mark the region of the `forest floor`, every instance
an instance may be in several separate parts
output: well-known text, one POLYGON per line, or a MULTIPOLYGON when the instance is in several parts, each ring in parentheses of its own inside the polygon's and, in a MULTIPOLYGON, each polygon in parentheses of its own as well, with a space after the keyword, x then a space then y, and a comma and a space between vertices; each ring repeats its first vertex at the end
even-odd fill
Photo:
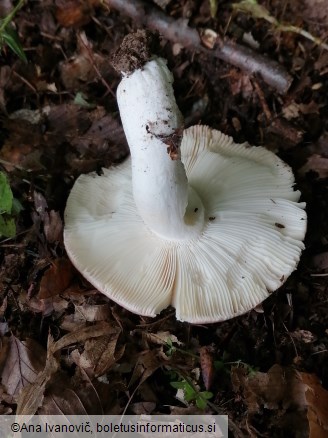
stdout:
MULTIPOLYGON (((169 308, 154 319, 133 315, 95 290, 71 265, 63 246, 63 213, 70 189, 78 175, 121 163, 129 153, 119 117, 115 94, 120 78, 111 65, 111 59, 126 34, 140 26, 136 19, 116 10, 111 0, 26 0, 11 22, 26 56, 27 63, 3 41, 0 59, 0 167, 10 184, 16 204, 14 237, 2 237, 0 244, 0 373, 0 413, 87 414, 157 413, 188 414, 220 413, 228 415, 231 437, 328 437, 328 75, 328 51, 324 41, 328 36, 328 0, 261 0, 261 7, 253 1, 239 3, 239 8, 226 0, 147 0, 143 19, 156 9, 149 27, 156 28, 158 17, 167 17, 181 28, 197 29, 201 36, 201 49, 183 40, 175 33, 162 37, 159 54, 167 59, 174 76, 176 97, 187 126, 203 123, 232 136, 236 141, 265 146, 276 153, 291 166, 308 213, 308 227, 304 251, 297 269, 281 288, 255 309, 244 315, 225 322, 207 325, 192 325, 176 321, 174 309, 169 308), (262 54, 260 71, 252 75, 239 59, 239 47, 248 46, 250 63, 262 54), (280 64, 278 75, 288 85, 274 84, 265 76, 271 60, 280 64), (224 60, 212 55, 219 40, 233 49, 224 60), (309 34, 288 31, 281 25, 291 25, 309 34)), ((6 17, 16 4, 11 0, 1 0, 0 16, 6 17)))

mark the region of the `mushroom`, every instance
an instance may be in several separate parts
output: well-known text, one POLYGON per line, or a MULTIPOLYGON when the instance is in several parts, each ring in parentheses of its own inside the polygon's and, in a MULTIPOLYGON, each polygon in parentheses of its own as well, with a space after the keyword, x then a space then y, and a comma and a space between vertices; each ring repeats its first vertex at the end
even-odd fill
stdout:
POLYGON ((92 173, 78 177, 68 199, 65 214, 64 240, 67 252, 74 265, 97 289, 127 309, 138 314, 153 317, 169 305, 175 306, 177 319, 194 323, 211 323, 229 319, 246 312, 257 306, 275 290, 280 287, 297 266, 301 254, 306 227, 305 203, 299 202, 300 192, 294 189, 294 178, 291 168, 273 153, 264 148, 234 143, 232 138, 206 126, 196 126, 183 130, 183 119, 176 103, 172 86, 173 78, 162 58, 151 56, 141 66, 125 71, 117 90, 117 98, 122 122, 132 156, 116 168, 104 169, 102 175, 92 173))

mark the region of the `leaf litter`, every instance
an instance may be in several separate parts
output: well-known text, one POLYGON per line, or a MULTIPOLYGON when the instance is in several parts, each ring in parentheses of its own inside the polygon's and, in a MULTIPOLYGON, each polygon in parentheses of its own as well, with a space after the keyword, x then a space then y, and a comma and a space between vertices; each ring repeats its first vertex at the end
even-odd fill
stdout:
MULTIPOLYGON (((62 236, 64 207, 70 188, 78 175, 120 163, 129 153, 118 115, 115 93, 119 78, 108 62, 123 37, 136 24, 98 1, 49 1, 47 8, 28 0, 15 17, 14 23, 29 63, 25 64, 9 50, 2 50, 0 61, 0 163, 14 196, 24 208, 15 219, 16 237, 0 241, 0 373, 0 413, 92 414, 153 413, 225 413, 229 415, 231 433, 236 436, 268 436, 298 430, 301 436, 322 437, 327 433, 328 344, 327 263, 328 240, 327 201, 328 154, 327 149, 327 81, 328 63, 327 52, 299 35, 273 32, 269 24, 256 17, 241 13, 231 15, 232 2, 158 1, 147 0, 150 5, 157 4, 165 14, 200 30, 210 30, 212 35, 222 35, 222 28, 229 38, 247 43, 268 57, 277 59, 295 79, 287 94, 276 94, 259 76, 253 77, 229 64, 186 49, 178 42, 161 41, 161 55, 167 58, 175 76, 175 89, 179 105, 187 121, 206 124, 232 135, 236 141, 263 144, 280 155, 294 169, 297 184, 307 205, 309 224, 305 251, 298 269, 280 290, 266 301, 261 308, 233 320, 209 326, 192 326, 176 321, 171 308, 154 319, 135 316, 103 296, 75 271, 65 253, 62 236)), ((326 15, 318 12, 324 0, 304 0, 302 9, 297 2, 277 2, 260 2, 269 15, 284 23, 301 27, 323 41, 326 35, 326 15)), ((11 10, 14 2, 7 0, 0 8, 3 17, 11 10)))

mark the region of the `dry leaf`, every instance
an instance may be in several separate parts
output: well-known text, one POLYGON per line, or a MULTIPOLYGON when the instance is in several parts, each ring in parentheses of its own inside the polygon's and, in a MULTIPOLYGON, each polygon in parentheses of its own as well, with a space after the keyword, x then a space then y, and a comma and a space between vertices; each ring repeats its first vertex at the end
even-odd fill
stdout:
POLYGON ((230 83, 231 91, 234 96, 241 94, 243 98, 249 100, 255 97, 255 91, 252 83, 249 76, 236 69, 231 69, 228 78, 230 83))
POLYGON ((209 346, 204 346, 199 349, 200 355, 200 362, 203 381, 205 386, 206 390, 209 390, 212 385, 214 376, 213 352, 213 348, 209 346))
POLYGON ((319 109, 320 109, 319 105, 315 102, 311 101, 307 104, 299 103, 295 103, 297 102, 293 101, 287 106, 283 107, 282 112, 284 116, 287 120, 290 120, 296 118, 300 116, 300 113, 305 115, 310 114, 319 114, 319 109))
POLYGON ((315 341, 317 339, 315 335, 311 332, 307 330, 304 330, 298 329, 293 332, 290 332, 290 335, 295 339, 300 342, 306 343, 310 343, 315 341))
POLYGON ((47 214, 45 215, 44 220, 44 231, 46 238, 49 243, 54 243, 62 240, 63 223, 60 216, 59 212, 52 210, 47 214))
POLYGON ((8 351, 5 363, 4 363, 1 375, 2 383, 5 388, 7 393, 13 397, 14 401, 25 386, 32 383, 36 380, 38 373, 43 370, 46 357, 46 353, 42 347, 38 343, 31 339, 22 342, 13 335, 9 339, 8 351))
POLYGON ((302 383, 304 384, 305 396, 308 407, 307 416, 309 421, 310 433, 309 438, 326 438, 328 435, 328 391, 323 388, 319 380, 315 375, 306 373, 299 373, 302 383))
POLYGON ((328 391, 324 389, 316 376, 312 374, 298 372, 292 368, 288 367, 282 367, 276 364, 266 373, 258 372, 249 375, 245 367, 236 367, 232 369, 232 381, 235 391, 242 389, 248 409, 249 413, 254 414, 259 412, 262 405, 268 409, 280 410, 279 416, 282 423, 286 415, 285 423, 288 423, 287 419, 289 414, 293 412, 297 413, 300 423, 306 416, 309 424, 309 438, 322 438, 328 436, 328 391))
POLYGON ((86 0, 82 1, 78 0, 56 0, 56 18, 58 22, 61 26, 68 27, 75 26, 73 27, 81 26, 89 22, 93 12, 93 6, 99 4, 101 0, 86 0))
POLYGON ((53 344, 53 340, 50 335, 48 338, 48 351, 46 363, 45 367, 42 372, 39 373, 37 377, 33 383, 24 387, 19 396, 17 402, 17 408, 16 415, 34 415, 39 407, 42 405, 44 394, 45 389, 48 382, 52 376, 57 370, 58 366, 57 362, 53 355, 52 348, 53 344))
POLYGON ((160 331, 156 333, 150 333, 143 331, 141 331, 142 335, 149 341, 156 344, 163 345, 167 344, 168 342, 175 343, 179 345, 182 345, 182 341, 181 343, 176 336, 172 334, 168 331, 160 331))
MULTIPOLYGON (((249 374, 248 370, 244 367, 232 367, 231 376, 234 389, 242 388, 247 406, 250 413, 254 413, 258 412, 261 405, 268 409, 277 409, 281 407, 286 409, 294 404, 294 398, 295 388, 298 384, 298 379, 295 371, 290 368, 284 368, 276 364, 271 367, 267 373, 257 372, 249 374)), ((305 397, 303 401, 303 406, 305 406, 305 397)), ((297 404, 301 404, 300 399, 297 404)))
POLYGON ((110 314, 110 307, 109 303, 104 303, 106 304, 98 304, 100 305, 92 304, 87 304, 79 305, 75 306, 75 309, 76 313, 81 320, 90 321, 88 322, 102 321, 107 319, 110 314))
POLYGON ((88 153, 93 157, 97 158, 97 156, 102 155, 110 150, 112 154, 115 150, 114 158, 118 151, 122 155, 128 153, 128 148, 123 129, 117 118, 116 118, 111 114, 107 114, 101 107, 91 112, 90 117, 92 117, 92 124, 83 136, 73 138, 71 142, 72 146, 76 148, 77 151, 83 155, 88 153))
POLYGON ((25 297, 26 299, 26 304, 31 311, 37 313, 42 313, 43 316, 48 316, 54 311, 53 298, 40 299, 39 300, 37 296, 32 297, 29 300, 27 296, 21 295, 20 298, 20 303, 25 304, 25 297))
POLYGON ((138 358, 130 381, 129 386, 130 387, 139 380, 138 385, 142 383, 156 371, 161 365, 157 355, 157 350, 148 350, 141 353, 138 358))
POLYGON ((74 269, 71 263, 68 259, 64 258, 60 258, 55 260, 54 260, 50 268, 46 271, 41 280, 40 286, 40 290, 38 294, 38 299, 45 299, 60 294, 66 290, 70 284, 73 278, 74 273, 74 269))
POLYGON ((83 342, 88 339, 106 335, 113 328, 110 324, 102 321, 90 326, 80 328, 73 332, 65 335, 53 344, 52 348, 54 353, 55 352, 67 347, 70 345, 83 342))
POLYGON ((156 403, 154 402, 136 402, 138 403, 131 404, 130 407, 131 411, 136 415, 149 415, 154 411, 156 407, 156 403))
POLYGON ((85 327, 85 320, 81 314, 75 312, 74 314, 69 314, 64 315, 61 321, 60 326, 61 329, 68 332, 74 332, 80 327, 85 327))
POLYGON ((295 102, 293 100, 293 102, 289 104, 289 105, 282 108, 282 112, 285 119, 290 120, 298 117, 300 113, 300 109, 299 105, 295 102))
POLYGON ((81 87, 81 83, 91 82, 99 78, 99 73, 103 70, 105 63, 105 58, 92 50, 92 44, 87 38, 85 32, 81 32, 78 36, 79 53, 77 55, 62 63, 60 68, 61 78, 66 88, 79 90, 81 87))
POLYGON ((9 132, 9 136, 4 143, 1 149, 0 157, 7 162, 4 166, 8 172, 14 171, 15 167, 31 170, 41 170, 44 168, 40 161, 41 153, 37 148, 42 142, 43 139, 40 127, 39 125, 35 125, 25 120, 7 119, 4 126, 9 132))
POLYGON ((87 340, 85 344, 85 351, 81 354, 79 363, 82 368, 90 368, 95 376, 100 376, 104 374, 112 367, 115 362, 121 358, 124 352, 124 347, 119 349, 116 353, 117 342, 121 331, 118 327, 114 327, 110 330, 108 330, 108 334, 94 339, 87 340))
POLYGON ((67 289, 62 296, 69 302, 75 304, 75 312, 72 314, 65 314, 61 321, 60 326, 63 330, 71 332, 76 330, 78 327, 85 326, 86 322, 104 321, 109 319, 110 311, 110 307, 108 303, 100 304, 86 304, 85 301, 89 299, 90 296, 95 295, 99 295, 99 291, 82 291, 75 286, 67 289))
MULTIPOLYGON (((57 370, 57 362, 54 356, 56 352, 63 348, 65 348, 73 343, 82 342, 92 337, 102 336, 111 329, 108 324, 100 323, 97 325, 85 327, 77 332, 66 335, 61 338, 56 342, 53 342, 50 336, 48 343, 47 360, 44 368, 36 378, 34 373, 34 380, 28 385, 26 385, 26 389, 22 391, 18 399, 17 413, 27 415, 35 413, 39 406, 41 406, 46 386, 52 376, 57 370)), ((76 412, 68 411, 72 414, 76 414, 76 412)), ((82 411, 81 414, 86 413, 82 411)))
POLYGON ((313 155, 309 157, 305 165, 299 170, 300 174, 305 175, 308 171, 313 171, 317 173, 320 179, 327 178, 328 176, 328 158, 326 158, 322 156, 317 154, 313 154, 313 155))
POLYGON ((47 393, 44 399, 44 402, 38 413, 41 415, 103 415, 103 404, 97 390, 86 374, 81 370, 78 367, 75 374, 71 379, 62 373, 57 373, 56 378, 53 382, 47 389, 47 393))

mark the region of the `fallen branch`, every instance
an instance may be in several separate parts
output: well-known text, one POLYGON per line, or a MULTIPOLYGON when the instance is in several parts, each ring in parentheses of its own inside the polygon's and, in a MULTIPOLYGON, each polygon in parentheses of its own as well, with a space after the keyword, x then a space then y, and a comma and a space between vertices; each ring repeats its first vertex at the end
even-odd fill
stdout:
POLYGON ((222 39, 218 36, 213 49, 209 49, 203 46, 201 38, 197 30, 186 25, 184 20, 178 19, 177 20, 167 15, 162 11, 142 0, 103 0, 103 3, 112 8, 129 17, 139 25, 142 25, 149 29, 156 30, 164 37, 169 40, 180 44, 187 49, 204 53, 211 57, 215 57, 231 64, 250 74, 259 74, 265 82, 278 92, 284 94, 288 91, 293 79, 291 75, 279 64, 275 61, 255 52, 249 48, 240 45, 228 39, 222 39))

